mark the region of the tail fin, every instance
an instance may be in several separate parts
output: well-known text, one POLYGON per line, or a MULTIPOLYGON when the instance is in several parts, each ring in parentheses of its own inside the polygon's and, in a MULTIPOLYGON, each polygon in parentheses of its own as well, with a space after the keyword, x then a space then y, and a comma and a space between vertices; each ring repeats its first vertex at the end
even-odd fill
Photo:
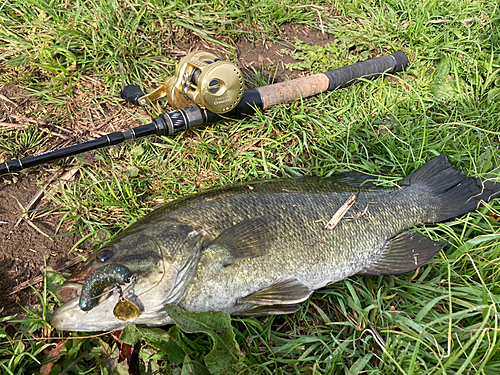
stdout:
POLYGON ((488 202, 493 199, 500 198, 500 182, 495 183, 487 181, 483 182, 480 178, 466 177, 463 171, 459 170, 453 166, 445 155, 441 155, 433 159, 401 181, 401 185, 411 185, 413 189, 418 189, 423 193, 431 193, 435 198, 435 202, 437 206, 435 212, 436 217, 434 221, 437 222, 442 221, 456 217, 477 209, 481 201, 488 202))

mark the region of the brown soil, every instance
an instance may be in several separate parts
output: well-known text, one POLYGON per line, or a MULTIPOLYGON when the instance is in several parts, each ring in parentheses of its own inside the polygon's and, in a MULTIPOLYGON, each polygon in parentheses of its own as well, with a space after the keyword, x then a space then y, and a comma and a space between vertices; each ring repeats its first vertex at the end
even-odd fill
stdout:
MULTIPOLYGON (((44 215, 34 219, 26 217, 25 211, 36 209, 56 210, 51 202, 41 196, 35 203, 30 205, 30 201, 35 197, 51 175, 50 165, 15 176, 0 177, 0 288, 5 294, 0 300, 0 316, 23 312, 21 307, 40 303, 39 298, 26 282, 34 285, 37 290, 42 291, 41 277, 45 264, 52 269, 66 272, 80 259, 78 254, 85 256, 91 253, 91 244, 85 243, 78 246, 81 252, 68 254, 69 250, 82 238, 82 234, 73 234, 60 237, 52 237, 69 233, 72 229, 70 224, 64 224, 57 230, 62 218, 55 214, 44 215), (24 284, 28 287, 20 289, 24 284)), ((91 77, 84 77, 81 81, 82 88, 71 100, 68 106, 67 129, 60 129, 53 122, 61 122, 60 115, 48 108, 41 106, 16 85, 0 85, 0 127, 13 129, 36 125, 46 131, 50 139, 42 151, 55 148, 101 136, 109 132, 127 129, 141 124, 132 116, 135 109, 130 107, 124 108, 104 103, 96 103, 95 97, 102 92, 98 81, 91 77)), ((302 26, 287 25, 282 28, 279 44, 262 41, 252 43, 243 40, 237 44, 240 66, 247 75, 253 75, 252 67, 266 76, 270 76, 277 82, 304 74, 299 71, 290 71, 284 64, 295 62, 294 58, 282 53, 283 48, 293 50, 292 40, 296 37, 311 45, 324 45, 332 41, 332 36, 317 30, 308 29, 302 26)), ((182 41, 177 41, 172 54, 181 57, 192 50, 201 49, 214 51, 224 59, 224 53, 193 34, 184 36, 182 41)), ((14 157, 26 156, 32 153, 27 149, 27 154, 14 157)))
POLYGON ((283 51, 294 51, 293 41, 296 37, 303 42, 312 45, 323 46, 334 41, 333 34, 323 33, 319 30, 313 30, 300 25, 289 24, 283 26, 281 30, 279 43, 272 43, 264 41, 253 43, 246 41, 242 41, 237 45, 239 53, 239 59, 242 66, 245 71, 252 75, 252 67, 265 76, 271 78, 276 82, 280 82, 292 78, 296 78, 307 73, 299 70, 290 70, 286 65, 297 61, 283 51))
MULTIPOLYGON (((82 236, 74 234, 61 237, 53 237, 61 218, 57 216, 50 216, 46 219, 36 219, 27 221, 22 219, 24 212, 24 208, 40 189, 36 183, 36 177, 19 175, 21 176, 14 184, 12 179, 5 179, 0 187, 0 265, 0 289, 7 293, 0 300, 0 309, 4 308, 1 315, 8 315, 21 311, 20 306, 27 306, 40 303, 39 299, 31 288, 22 282, 30 280, 32 285, 41 286, 41 280, 36 277, 42 275, 45 262, 50 269, 67 272, 71 263, 76 264, 81 259, 74 253, 68 256, 68 252, 82 236), (24 289, 15 288, 26 285, 24 289), (48 237, 39 232, 45 233, 48 237)), ((59 229, 58 234, 66 234, 72 229, 66 225, 59 229)), ((78 248, 90 250, 89 245, 78 248)))

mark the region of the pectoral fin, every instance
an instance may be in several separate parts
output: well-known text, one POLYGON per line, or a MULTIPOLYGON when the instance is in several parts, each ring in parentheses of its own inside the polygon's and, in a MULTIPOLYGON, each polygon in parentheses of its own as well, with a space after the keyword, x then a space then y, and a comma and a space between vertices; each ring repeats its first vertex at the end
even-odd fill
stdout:
POLYGON ((414 231, 401 234, 388 241, 384 250, 381 256, 377 261, 358 274, 373 275, 377 276, 384 275, 395 275, 405 273, 419 268, 443 249, 447 242, 441 242, 433 241, 417 232, 414 231))
POLYGON ((238 303, 248 303, 258 305, 270 306, 274 307, 277 305, 289 305, 296 304, 305 300, 309 297, 312 292, 309 288, 299 281, 293 278, 280 278, 268 287, 240 299, 238 303))
POLYGON ((232 263, 246 259, 254 258, 264 255, 271 244, 273 239, 274 225, 263 218, 254 218, 252 219, 247 219, 227 229, 216 238, 210 245, 212 247, 219 247, 223 249, 228 253, 228 257, 224 260, 223 265, 226 266, 232 263))

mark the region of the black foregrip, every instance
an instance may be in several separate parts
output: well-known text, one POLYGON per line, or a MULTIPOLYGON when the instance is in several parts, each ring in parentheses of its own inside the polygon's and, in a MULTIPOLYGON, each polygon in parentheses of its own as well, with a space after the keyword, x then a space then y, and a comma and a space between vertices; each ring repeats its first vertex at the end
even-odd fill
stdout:
POLYGON ((378 78, 384 73, 393 73, 402 71, 408 66, 408 58, 403 52, 399 51, 390 55, 379 57, 362 62, 329 71, 324 73, 328 77, 329 83, 328 91, 349 86, 358 82, 360 78, 372 80, 378 78))
POLYGON ((145 95, 141 88, 139 86, 135 85, 128 85, 122 88, 121 95, 122 99, 123 99, 132 104, 138 106, 140 105, 138 101, 140 97, 144 96, 145 95))

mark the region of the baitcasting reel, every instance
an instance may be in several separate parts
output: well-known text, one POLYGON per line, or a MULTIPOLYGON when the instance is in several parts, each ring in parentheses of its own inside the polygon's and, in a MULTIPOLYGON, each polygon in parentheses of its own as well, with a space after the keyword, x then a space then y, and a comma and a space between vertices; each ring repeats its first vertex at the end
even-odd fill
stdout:
POLYGON ((236 107, 242 98, 244 90, 244 81, 242 73, 234 64, 220 60, 216 55, 203 51, 196 51, 190 53, 180 60, 176 67, 174 75, 165 82, 160 82, 160 86, 154 91, 137 99, 137 104, 143 106, 162 97, 166 96, 170 105, 176 109, 182 109, 193 103, 215 113, 227 113, 236 107))

